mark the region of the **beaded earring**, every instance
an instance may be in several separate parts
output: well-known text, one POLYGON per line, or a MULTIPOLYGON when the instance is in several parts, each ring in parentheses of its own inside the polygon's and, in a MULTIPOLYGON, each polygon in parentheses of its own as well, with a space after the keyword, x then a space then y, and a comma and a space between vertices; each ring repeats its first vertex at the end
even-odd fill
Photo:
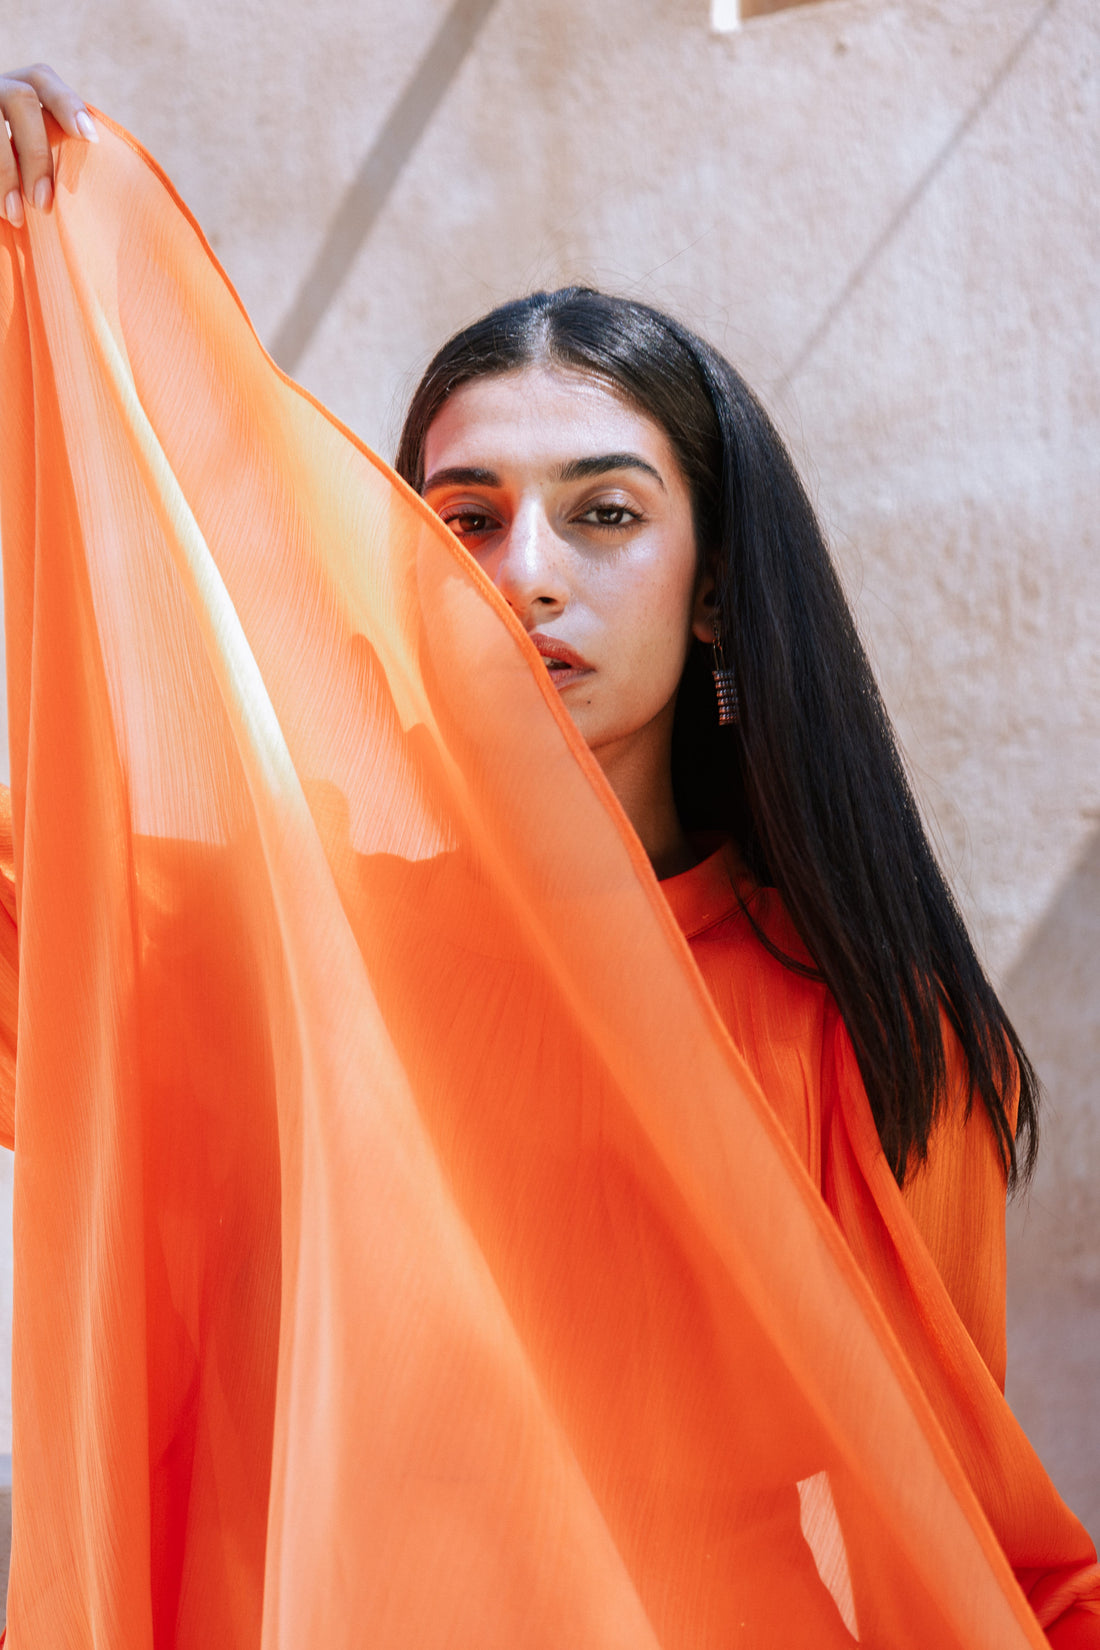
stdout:
POLYGON ((739 701, 735 674, 733 670, 726 665, 721 644, 716 638, 713 644, 714 665, 713 670, 718 710, 719 725, 733 725, 739 722, 739 701))

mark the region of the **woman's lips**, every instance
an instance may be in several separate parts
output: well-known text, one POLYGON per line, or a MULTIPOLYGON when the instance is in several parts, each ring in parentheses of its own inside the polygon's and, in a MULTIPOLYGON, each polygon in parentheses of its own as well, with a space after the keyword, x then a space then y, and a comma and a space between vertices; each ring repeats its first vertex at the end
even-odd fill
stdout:
POLYGON ((576 650, 552 637, 532 632, 530 639, 546 663, 550 678, 559 691, 592 673, 594 669, 576 650))

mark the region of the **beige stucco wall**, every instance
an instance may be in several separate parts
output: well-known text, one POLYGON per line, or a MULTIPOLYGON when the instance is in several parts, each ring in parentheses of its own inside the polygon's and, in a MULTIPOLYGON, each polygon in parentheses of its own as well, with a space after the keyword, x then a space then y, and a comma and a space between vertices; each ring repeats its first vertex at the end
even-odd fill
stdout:
MULTIPOLYGON (((520 290, 582 278, 641 295, 686 317, 742 366, 786 431, 824 517, 957 892, 1052 1090, 1047 1154, 1026 1221, 1014 1213, 1010 1395, 1068 1496, 1100 1530, 1100 1447, 1092 1370, 1100 1367, 1100 1112, 1095 965, 1100 928, 1096 835, 1100 806, 1100 545, 1094 504, 1100 397, 1095 356, 1100 22, 1092 0, 825 0, 719 35, 709 30, 710 0, 496 0, 376 218, 297 370, 303 381, 371 442, 391 452, 403 399, 433 346, 456 325, 520 290)), ((10 63, 46 56, 147 143, 193 206, 267 341, 275 339, 358 171, 449 10, 442 0, 189 1, 7 0, 0 50, 10 63)))

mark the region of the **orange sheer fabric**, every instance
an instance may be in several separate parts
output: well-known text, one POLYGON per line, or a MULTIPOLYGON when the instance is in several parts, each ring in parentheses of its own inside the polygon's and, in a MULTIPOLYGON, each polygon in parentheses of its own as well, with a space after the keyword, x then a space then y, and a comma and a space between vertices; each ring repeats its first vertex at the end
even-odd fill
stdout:
MULTIPOLYGON (((0 236, 0 446, 19 975, 15 1095, 14 1539, 8 1613, 10 1650, 44 1646, 495 1647, 927 1646, 1006 1650, 1045 1642, 980 1501, 990 1473, 1018 1486, 1016 1517, 1036 1566, 1064 1564, 1080 1594, 1088 1540, 1052 1494, 967 1338, 882 1164, 842 1046, 823 1056, 830 1129, 824 1181, 853 1253, 725 1029, 647 863, 515 622, 432 514, 267 360, 194 224, 142 151, 105 122, 99 149, 59 141, 56 211, 0 236)), ((14 1000, 11 917, 1 912, 0 1004, 14 1000)))

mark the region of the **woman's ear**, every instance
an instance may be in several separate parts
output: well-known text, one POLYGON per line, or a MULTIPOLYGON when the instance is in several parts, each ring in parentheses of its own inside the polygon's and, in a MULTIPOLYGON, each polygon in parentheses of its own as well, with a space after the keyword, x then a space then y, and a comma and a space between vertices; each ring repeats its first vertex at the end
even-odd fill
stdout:
POLYGON ((717 605, 716 581, 713 573, 707 570, 701 577, 695 594, 692 618, 692 637, 711 645, 716 639, 717 605))

